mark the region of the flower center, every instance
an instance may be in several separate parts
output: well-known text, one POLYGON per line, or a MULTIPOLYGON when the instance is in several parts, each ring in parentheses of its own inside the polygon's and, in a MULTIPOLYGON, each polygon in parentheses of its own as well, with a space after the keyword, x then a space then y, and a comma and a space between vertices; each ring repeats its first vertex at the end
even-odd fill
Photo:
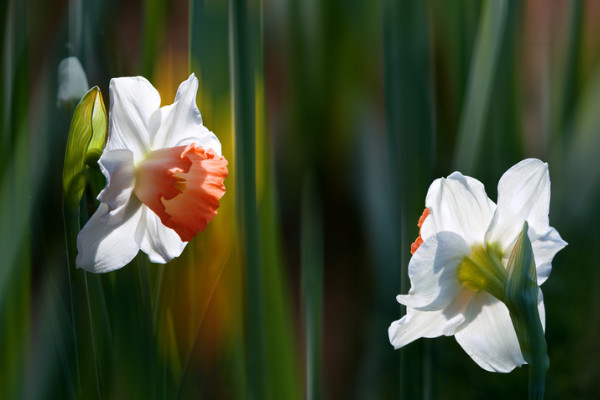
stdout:
POLYGON ((189 241, 200 231, 204 231, 207 225, 217 213, 217 209, 220 205, 219 200, 225 192, 223 181, 228 175, 226 158, 218 155, 211 149, 205 150, 200 146, 192 145, 161 149, 152 152, 136 166, 136 176, 135 195, 159 217, 164 225, 175 230, 183 241, 189 241))
POLYGON ((423 243, 423 240, 421 236, 421 228, 425 220, 429 214, 429 210, 430 209, 426 208, 425 209, 417 224, 419 228, 419 234, 417 238, 411 245, 411 254, 414 254, 422 243, 423 243))
POLYGON ((488 244, 487 246, 479 245, 474 246, 470 255, 463 260, 459 265, 457 269, 457 279, 466 286, 476 291, 484 290, 491 294, 499 300, 504 302, 504 288, 507 275, 506 269, 502 263, 502 252, 498 246, 494 244, 488 244))

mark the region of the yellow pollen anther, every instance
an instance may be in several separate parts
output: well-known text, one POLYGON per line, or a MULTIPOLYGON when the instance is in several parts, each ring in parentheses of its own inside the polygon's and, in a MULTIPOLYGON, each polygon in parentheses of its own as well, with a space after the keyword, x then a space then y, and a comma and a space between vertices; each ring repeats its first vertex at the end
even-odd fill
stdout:
POLYGON ((175 175, 176 182, 173 183, 173 187, 181 193, 183 193, 186 189, 187 186, 185 178, 183 178, 177 175, 175 175))

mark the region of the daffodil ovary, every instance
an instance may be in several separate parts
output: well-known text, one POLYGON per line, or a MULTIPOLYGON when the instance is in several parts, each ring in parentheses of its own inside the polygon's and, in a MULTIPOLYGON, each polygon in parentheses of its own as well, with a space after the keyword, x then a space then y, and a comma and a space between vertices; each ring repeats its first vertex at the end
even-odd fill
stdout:
POLYGON ((504 302, 504 289, 507 275, 507 271, 502 262, 503 253, 498 245, 494 243, 484 245, 473 245, 471 254, 463 259, 456 271, 458 281, 464 285, 475 291, 485 290, 499 300, 504 302))

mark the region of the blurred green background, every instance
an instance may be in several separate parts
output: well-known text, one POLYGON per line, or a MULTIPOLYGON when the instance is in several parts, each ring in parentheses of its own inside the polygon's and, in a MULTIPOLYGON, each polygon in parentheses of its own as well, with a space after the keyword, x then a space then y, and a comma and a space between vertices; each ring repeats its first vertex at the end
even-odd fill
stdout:
MULTIPOLYGON (((496 183, 504 171, 523 158, 536 157, 549 163, 552 191, 550 222, 570 245, 556 256, 550 278, 544 286, 550 366, 545 397, 552 399, 600 398, 600 181, 600 2, 529 0, 525 1, 191 0, 116 1, 112 0, 5 0, 0 5, 2 55, 0 93, 0 398, 114 398, 419 399, 525 398, 527 391, 527 366, 506 374, 487 373, 476 365, 452 338, 422 339, 396 352, 388 342, 387 326, 403 314, 394 296, 408 291, 407 266, 428 187, 432 180, 457 170, 483 181, 491 199, 496 199, 496 183), (182 256, 167 265, 150 265, 144 253, 123 269, 100 276, 67 267, 62 211, 61 178, 64 152, 72 111, 56 105, 58 62, 75 55, 83 65, 90 86, 99 85, 108 109, 108 81, 116 76, 144 75, 158 88, 165 105, 171 103, 180 82, 194 72, 201 82, 197 100, 205 125, 221 139, 230 172, 218 217, 188 245, 182 256)), ((94 212, 94 193, 89 189, 83 211, 94 212)))

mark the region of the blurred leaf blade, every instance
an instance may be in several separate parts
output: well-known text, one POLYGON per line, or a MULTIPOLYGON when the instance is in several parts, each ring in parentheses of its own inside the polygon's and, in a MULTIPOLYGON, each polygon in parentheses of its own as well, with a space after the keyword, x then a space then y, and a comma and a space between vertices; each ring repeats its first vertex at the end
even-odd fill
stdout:
POLYGON ((2 259, 0 271, 0 362, 3 371, 0 377, 0 398, 21 398, 25 396, 30 368, 29 346, 32 335, 32 280, 31 239, 29 235, 31 220, 31 198, 32 188, 30 162, 29 117, 29 63, 27 33, 27 6, 25 2, 11 1, 6 4, 6 15, 0 16, 4 20, 2 50, 3 55, 1 104, 0 139, 0 210, 0 252, 2 259))
POLYGON ((277 188, 274 175, 272 155, 267 126, 265 87, 262 73, 263 67, 261 62, 257 72, 255 85, 256 95, 256 154, 258 211, 260 223, 260 232, 263 269, 265 327, 270 327, 265 331, 266 351, 266 371, 269 398, 301 399, 301 391, 296 344, 296 336, 293 321, 293 309, 287 281, 284 274, 285 270, 281 251, 282 245, 278 203, 276 197, 277 188))
POLYGON ((557 172, 562 185, 566 186, 568 190, 560 191, 557 195, 561 210, 566 210, 571 215, 581 217, 587 213, 590 206, 597 197, 599 192, 600 174, 600 165, 597 161, 600 144, 600 115, 596 109, 600 101, 600 64, 596 69, 587 86, 580 97, 574 109, 574 114, 565 143, 565 169, 557 172), (574 199, 572 193, 578 193, 574 199))
POLYGON ((143 34, 141 39, 142 45, 141 70, 143 71, 143 75, 149 78, 152 76, 153 68, 158 56, 165 24, 168 11, 169 2, 161 0, 144 0, 143 29, 143 34))
POLYGON ((306 358, 306 398, 313 400, 324 398, 321 373, 322 358, 323 294, 323 245, 322 220, 318 194, 316 190, 314 179, 310 174, 305 179, 302 204, 301 241, 301 283, 305 338, 306 358))
POLYGON ((252 19, 258 20, 257 16, 260 9, 254 2, 245 0, 233 0, 230 5, 231 42, 231 66, 232 72, 235 143, 235 158, 236 213, 238 225, 239 238, 246 267, 246 366, 248 397, 255 399, 267 398, 267 384, 265 356, 263 277, 257 203, 256 181, 255 78, 256 60, 253 51, 257 51, 253 45, 259 32, 252 27, 252 19))
POLYGON ((498 56, 503 38, 508 5, 506 0, 491 1, 487 0, 481 11, 477 36, 477 40, 473 54, 470 69, 470 77, 463 105, 454 159, 454 168, 466 174, 473 174, 482 141, 485 120, 487 116, 498 56))
MULTIPOLYGON (((433 165, 436 124, 435 113, 434 75, 431 50, 428 45, 430 40, 428 28, 431 19, 425 2, 396 2, 392 0, 385 3, 383 9, 384 31, 383 36, 385 95, 385 136, 386 140, 389 187, 385 193, 386 203, 392 205, 389 215, 394 225, 390 230, 398 249, 389 254, 391 262, 395 262, 396 278, 389 281, 396 284, 396 293, 407 293, 409 288, 408 269, 410 244, 413 240, 415 224, 423 208, 423 201, 433 165)), ((425 366, 430 365, 424 349, 425 343, 398 351, 397 393, 400 397, 415 398, 423 396, 431 389, 431 369, 425 366), (424 368, 413 368, 414 364, 423 364, 424 368)), ((392 317, 398 320, 405 312, 405 307, 397 305, 398 313, 392 317)), ((378 279, 384 279, 385 272, 379 271, 383 275, 378 279)))

